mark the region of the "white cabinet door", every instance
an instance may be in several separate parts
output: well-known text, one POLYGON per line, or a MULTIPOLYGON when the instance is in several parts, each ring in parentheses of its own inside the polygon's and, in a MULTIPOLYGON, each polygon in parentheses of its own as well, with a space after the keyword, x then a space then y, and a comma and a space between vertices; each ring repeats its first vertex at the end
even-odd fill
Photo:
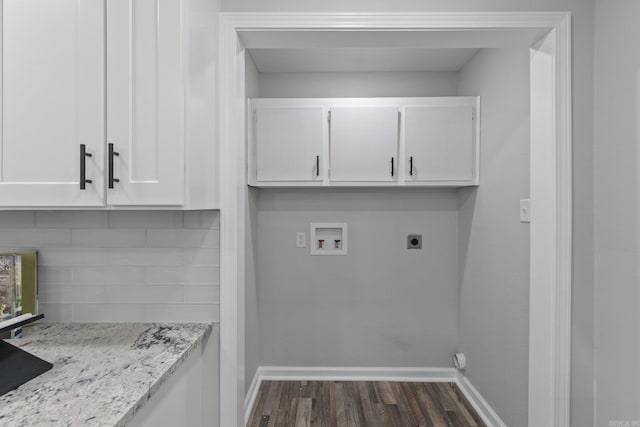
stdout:
POLYGON ((257 182, 278 181, 322 181, 325 175, 323 171, 325 162, 323 154, 324 141, 326 137, 326 108, 319 106, 297 107, 282 107, 265 106, 255 108, 256 149, 257 157, 257 182))
POLYGON ((330 180, 338 182, 377 182, 396 181, 398 174, 398 107, 365 107, 331 107, 330 136, 331 163, 330 172, 330 180))
POLYGON ((184 114, 183 55, 182 0, 109 0, 107 11, 107 142, 112 144, 117 155, 113 156, 113 184, 108 186, 108 203, 112 205, 182 205, 184 201, 184 114))
POLYGON ((104 206, 103 164, 104 166, 104 0, 5 0, 0 3, 2 10, 0 70, 1 75, 0 192, 0 206, 104 206), (86 177, 91 181, 84 190, 80 190, 80 147, 83 143, 91 157, 85 157, 86 177))
POLYGON ((405 170, 404 177, 406 181, 472 181, 474 177, 474 151, 475 143, 474 136, 473 107, 469 105, 433 105, 431 106, 405 106, 404 111, 405 170))

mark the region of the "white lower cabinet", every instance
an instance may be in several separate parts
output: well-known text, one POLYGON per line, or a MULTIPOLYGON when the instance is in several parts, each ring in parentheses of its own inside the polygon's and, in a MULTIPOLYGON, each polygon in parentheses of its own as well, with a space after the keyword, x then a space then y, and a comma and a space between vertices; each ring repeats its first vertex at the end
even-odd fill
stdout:
POLYGON ((2 0, 2 9, 2 95, 0 154, 0 207, 169 207, 199 209, 216 208, 215 126, 215 74, 216 49, 215 8, 205 0, 2 0))
POLYGON ((169 426, 192 427, 219 427, 219 331, 218 326, 214 324, 214 329, 210 336, 204 340, 200 346, 192 351, 175 371, 169 374, 168 378, 142 406, 127 424, 128 427, 148 427, 169 426))
POLYGON ((441 186, 454 187, 479 185, 479 97, 430 97, 426 98, 325 98, 303 99, 252 99, 249 104, 254 116, 249 128, 249 184, 260 187, 315 186, 441 186), (313 167, 314 155, 319 167, 313 167))

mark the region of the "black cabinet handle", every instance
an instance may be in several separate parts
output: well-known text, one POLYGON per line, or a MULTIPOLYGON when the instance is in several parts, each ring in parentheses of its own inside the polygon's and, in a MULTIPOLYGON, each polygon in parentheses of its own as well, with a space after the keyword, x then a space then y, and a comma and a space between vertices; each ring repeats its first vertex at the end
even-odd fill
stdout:
POLYGON ((118 178, 114 178, 114 156, 119 156, 118 152, 114 151, 114 144, 109 142, 108 147, 108 189, 114 189, 114 183, 120 182, 118 178))
POLYGON ((413 158, 411 155, 410 160, 410 176, 413 176, 413 158))
POLYGON ((391 175, 393 178, 394 174, 394 157, 392 157, 391 160, 391 175))
POLYGON ((318 178, 319 174, 319 156, 316 156, 316 175, 318 178))
POLYGON ((85 191, 86 187, 86 183, 92 183, 92 180, 86 178, 86 157, 92 157, 92 154, 87 152, 85 144, 80 144, 80 189, 85 191))

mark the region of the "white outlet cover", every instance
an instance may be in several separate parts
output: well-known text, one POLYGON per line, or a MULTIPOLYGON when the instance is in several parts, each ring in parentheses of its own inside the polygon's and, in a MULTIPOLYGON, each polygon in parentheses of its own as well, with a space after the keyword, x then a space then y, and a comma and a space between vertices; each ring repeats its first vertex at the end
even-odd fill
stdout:
POLYGON ((298 248, 302 248, 306 247, 306 236, 305 232, 297 232, 296 235, 296 247, 298 248))
POLYGON ((530 223, 530 199, 521 199, 520 202, 520 222, 523 223, 530 223))

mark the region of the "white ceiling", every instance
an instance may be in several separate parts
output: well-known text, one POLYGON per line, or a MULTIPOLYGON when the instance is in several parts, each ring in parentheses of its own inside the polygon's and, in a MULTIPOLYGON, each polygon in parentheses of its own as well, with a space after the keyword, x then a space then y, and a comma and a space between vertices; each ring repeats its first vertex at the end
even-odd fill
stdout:
POLYGON ((267 73, 274 72, 340 72, 399 71, 457 71, 479 50, 474 48, 323 48, 286 48, 280 49, 266 48, 248 49, 258 71, 267 73))

